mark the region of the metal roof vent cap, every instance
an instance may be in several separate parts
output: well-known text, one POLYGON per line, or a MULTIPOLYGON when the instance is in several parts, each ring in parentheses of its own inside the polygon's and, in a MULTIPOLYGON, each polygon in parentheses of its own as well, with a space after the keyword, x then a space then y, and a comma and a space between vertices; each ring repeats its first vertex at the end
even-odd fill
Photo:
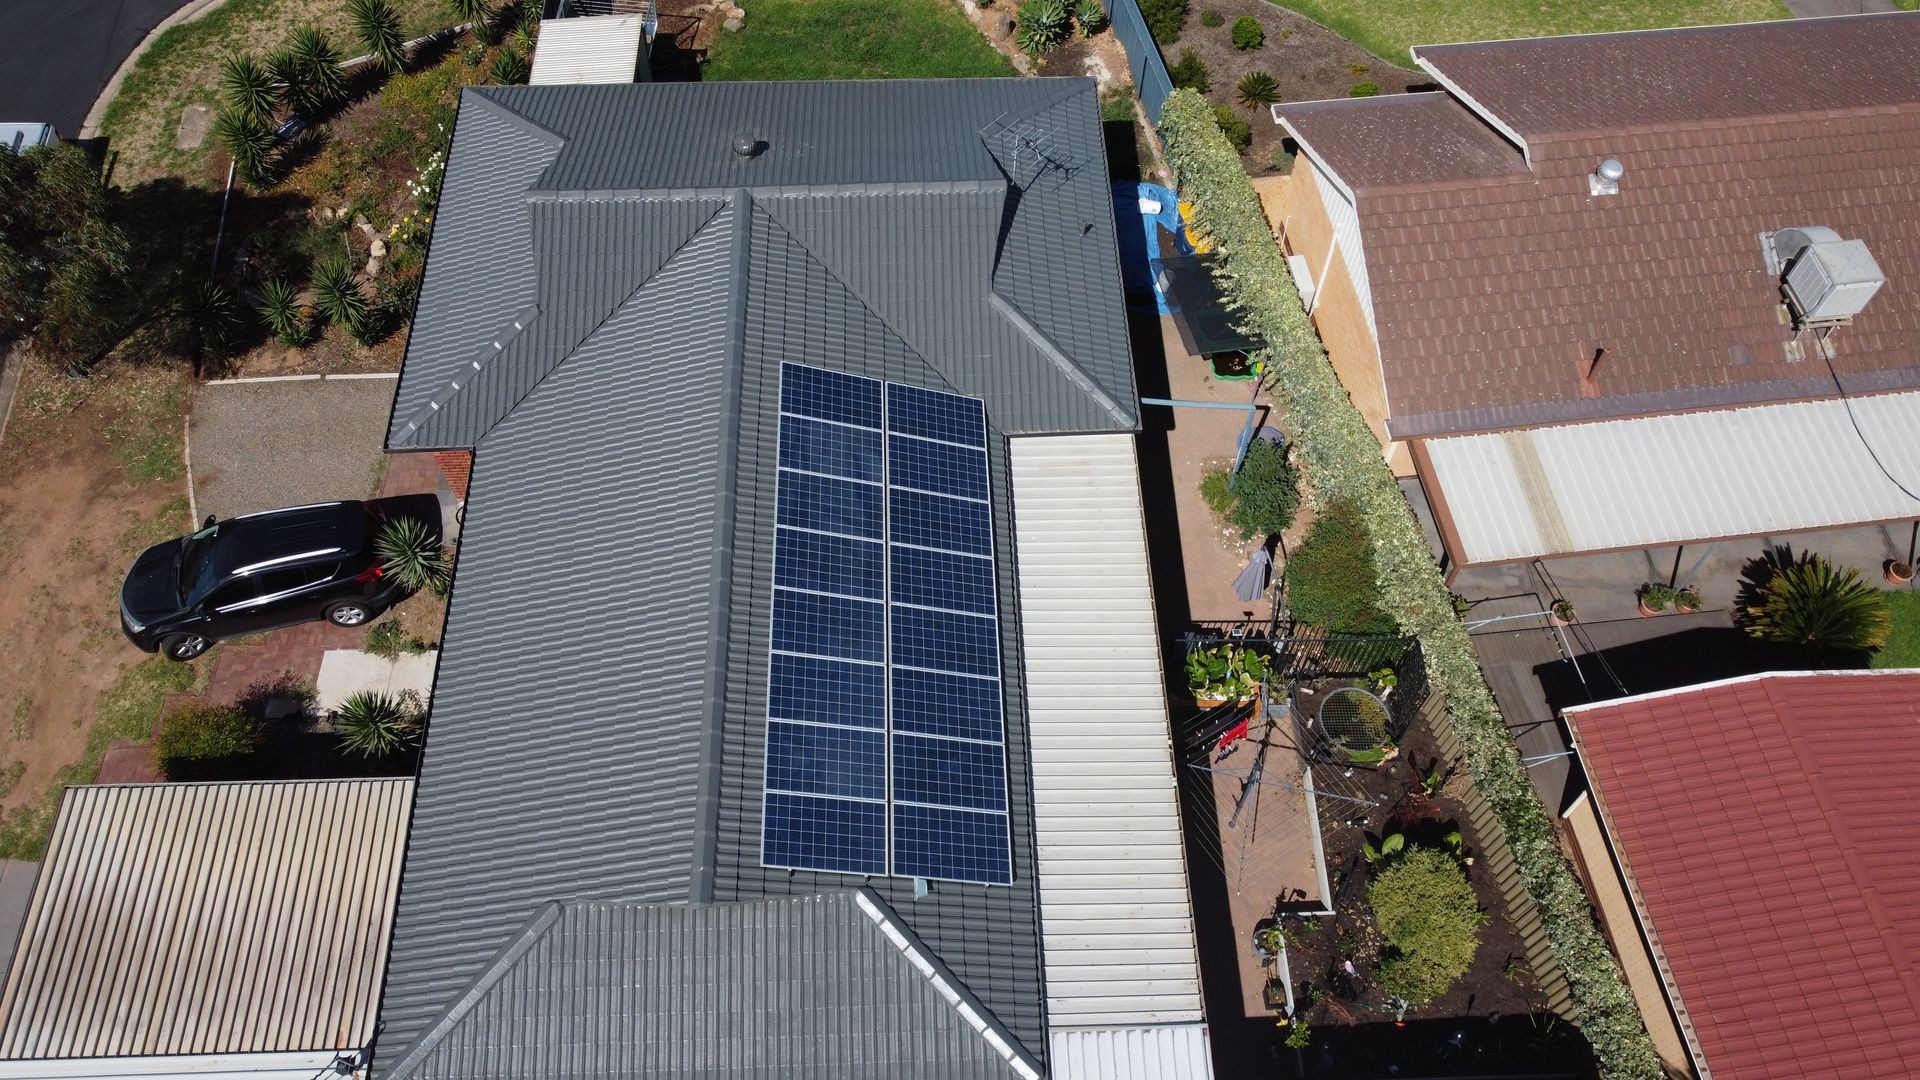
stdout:
POLYGON ((765 148, 765 144, 753 136, 746 134, 739 134, 734 137, 731 144, 734 154, 741 159, 746 160, 757 157, 765 148))
POLYGON ((1624 175, 1624 165, 1617 159, 1609 158, 1602 161, 1588 177, 1590 196, 1615 195, 1619 194, 1619 182, 1624 175))

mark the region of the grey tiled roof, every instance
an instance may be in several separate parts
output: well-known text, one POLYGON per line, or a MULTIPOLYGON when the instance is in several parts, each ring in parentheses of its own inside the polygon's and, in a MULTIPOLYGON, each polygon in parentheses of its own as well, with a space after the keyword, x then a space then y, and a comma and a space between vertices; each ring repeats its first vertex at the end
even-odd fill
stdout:
MULTIPOLYGON (((439 1060, 427 1045, 495 1046, 533 1031, 460 1003, 543 902, 734 904, 847 889, 848 876, 764 870, 759 861, 778 362, 794 361, 983 397, 994 434, 1133 429, 1137 413, 1092 81, 1009 79, 928 83, 651 85, 467 90, 389 445, 476 448, 472 490, 387 979, 375 1076, 439 1060), (464 187, 518 183, 535 282, 522 294, 461 246, 482 233, 464 214, 504 211, 464 187), (535 309, 481 366, 434 344, 452 339, 445 320, 466 317, 488 350, 517 305, 535 309), (529 155, 517 123, 560 133, 537 173, 504 174, 492 154, 529 155), (736 163, 724 136, 753 116, 768 149, 755 162, 736 163), (469 295, 495 296, 505 322, 471 317, 469 295), (418 387, 440 381, 438 410, 418 387)), ((1005 887, 935 883, 923 899, 901 878, 867 883, 1016 1044, 1043 1054, 1045 1022, 1004 438, 993 439, 1015 884, 1005 887)), ((814 1046, 789 1068, 851 1076, 839 1054, 872 1052, 857 1040, 814 1046)), ((822 962, 841 947, 830 937, 793 944, 822 962)), ((948 1067, 893 1075, 978 1076, 958 1057, 948 1067)))
MULTIPOLYGON (((423 1080, 541 1080, 579 1076, 708 1080, 1007 1080, 1021 1075, 985 1032, 976 1029, 942 990, 952 990, 977 1011, 975 1002, 871 890, 734 904, 650 905, 573 902, 542 904, 464 993, 445 1021, 410 1051, 394 1073, 423 1080), (897 944, 885 932, 889 925, 905 939, 897 944), (916 958, 935 966, 923 973, 916 958)), ((1005 1030, 988 1027, 1001 1046, 1013 1049, 1005 1030)))

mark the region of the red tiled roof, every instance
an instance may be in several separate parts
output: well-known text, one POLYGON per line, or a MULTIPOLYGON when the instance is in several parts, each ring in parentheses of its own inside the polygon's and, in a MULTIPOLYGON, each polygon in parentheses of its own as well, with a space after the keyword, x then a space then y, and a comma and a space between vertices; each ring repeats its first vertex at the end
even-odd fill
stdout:
POLYGON ((1833 333, 1834 368, 1853 394, 1920 386, 1920 12, 1893 16, 1455 46, 1421 50, 1433 66, 1528 140, 1528 169, 1507 176, 1489 166, 1491 127, 1472 143, 1462 129, 1479 118, 1458 100, 1406 105, 1384 97, 1326 107, 1283 106, 1283 115, 1307 117, 1309 151, 1355 191, 1392 434, 1401 438, 1834 395, 1833 379, 1813 345, 1792 354, 1776 276, 1768 272, 1760 237, 1791 226, 1824 225, 1867 244, 1889 280, 1854 323, 1833 333), (1592 197, 1586 175, 1609 156, 1626 166, 1619 195, 1592 197), (1749 73, 1786 65, 1763 92, 1749 73), (1608 350, 1589 385, 1580 376, 1600 348, 1608 350), (1423 175, 1415 164, 1430 154, 1436 165, 1423 175))
POLYGON ((1567 713, 1597 800, 1715 1079, 1914 1076, 1911 1054, 1920 1041, 1920 824, 1911 804, 1920 766, 1920 671, 1775 674, 1584 707, 1567 713))
POLYGON ((1382 187, 1529 175, 1520 150, 1445 94, 1436 92, 1284 104, 1275 108, 1297 140, 1355 192, 1382 187))

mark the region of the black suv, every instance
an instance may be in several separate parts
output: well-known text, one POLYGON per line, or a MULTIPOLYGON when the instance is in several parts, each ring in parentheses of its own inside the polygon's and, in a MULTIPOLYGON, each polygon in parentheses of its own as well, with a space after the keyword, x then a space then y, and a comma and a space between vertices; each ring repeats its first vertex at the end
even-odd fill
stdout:
POLYGON ((384 574, 371 546, 383 519, 374 507, 356 500, 279 509, 220 521, 210 517, 199 532, 149 548, 134 562, 121 591, 122 627, 137 647, 183 662, 197 658, 216 641, 321 618, 345 627, 363 624, 396 599, 403 590, 392 577, 384 574))

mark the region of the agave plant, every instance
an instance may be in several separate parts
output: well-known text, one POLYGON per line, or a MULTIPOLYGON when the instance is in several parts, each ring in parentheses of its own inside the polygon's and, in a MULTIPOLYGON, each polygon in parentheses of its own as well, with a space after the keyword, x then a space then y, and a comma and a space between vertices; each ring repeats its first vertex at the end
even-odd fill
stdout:
POLYGON ((263 322, 282 344, 294 347, 304 344, 308 333, 307 321, 298 301, 297 292, 292 285, 283 279, 273 279, 264 283, 260 292, 260 312, 263 322))
POLYGON ((400 28, 400 20, 388 0, 349 0, 349 13, 359 37, 376 62, 390 73, 404 72, 406 59, 405 40, 400 28))
POLYGON ((350 327, 366 313, 366 301, 359 289, 352 270, 343 259, 336 257, 323 262, 316 267, 313 276, 313 286, 316 304, 329 320, 337 325, 350 327))
POLYGON ((1074 10, 1074 20, 1083 36, 1092 36, 1105 29, 1109 21, 1108 15, 1100 0, 1078 0, 1074 10))
POLYGON ((1037 56, 1053 51, 1064 44, 1071 29, 1070 16, 1065 0, 1029 0, 1020 7, 1017 18, 1017 45, 1027 54, 1037 56))
POLYGON ((372 691, 362 691, 348 696, 332 714, 332 723, 344 749, 368 758, 386 757, 419 745, 422 728, 419 709, 403 697, 372 691))
POLYGON ((509 47, 497 54, 488 69, 488 81, 501 85, 514 85, 526 82, 530 75, 530 66, 525 57, 514 48, 509 47))
POLYGON ((226 109, 250 121, 264 126, 270 122, 279 100, 279 91, 272 73, 248 55, 229 56, 223 63, 219 83, 226 109))
POLYGON ((1739 612, 1739 622, 1750 636, 1771 642, 1865 653, 1885 644, 1891 629, 1890 610, 1884 595, 1852 568, 1837 568, 1820 555, 1804 553, 1795 560, 1783 551, 1749 571, 1750 584, 1739 612))
POLYGON ((451 573, 451 565, 432 527, 417 518, 395 517, 385 522, 377 532, 373 549, 383 571, 392 576, 409 590, 435 589, 445 584, 451 573))
POLYGON ((1281 98, 1276 78, 1267 72, 1256 71, 1243 76, 1236 84, 1237 99, 1242 106, 1252 109, 1273 104, 1281 98))
POLYGON ((339 105, 347 96, 347 85, 338 49, 323 32, 313 27, 301 27, 294 32, 287 50, 299 72, 301 81, 300 97, 314 111, 301 113, 311 119, 339 105))
POLYGON ((275 142, 274 133, 263 122, 231 109, 223 109, 216 118, 212 129, 216 138, 232 159, 237 174, 245 183, 257 187, 270 186, 273 181, 272 165, 275 142))

